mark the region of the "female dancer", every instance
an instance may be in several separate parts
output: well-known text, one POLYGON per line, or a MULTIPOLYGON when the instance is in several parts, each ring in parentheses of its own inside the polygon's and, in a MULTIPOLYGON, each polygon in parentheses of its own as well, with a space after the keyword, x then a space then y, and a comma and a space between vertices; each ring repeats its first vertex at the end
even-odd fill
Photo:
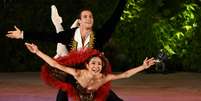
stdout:
POLYGON ((90 49, 85 49, 78 51, 74 51, 70 52, 68 56, 64 57, 62 58, 64 59, 58 59, 57 61, 53 59, 39 50, 35 44, 25 43, 25 44, 29 51, 35 54, 41 58, 46 62, 52 67, 56 69, 58 69, 73 76, 76 80, 74 86, 69 90, 70 87, 67 85, 62 85, 62 83, 53 84, 55 85, 53 86, 62 87, 67 90, 69 95, 69 99, 75 101, 105 101, 107 95, 104 95, 104 93, 108 94, 109 89, 108 82, 119 79, 126 78, 127 78, 133 75, 150 67, 155 64, 155 59, 153 58, 148 59, 148 58, 145 59, 142 65, 139 66, 131 69, 119 74, 112 74, 109 72, 110 64, 109 66, 107 59, 103 56, 104 55, 96 50, 90 49), (79 64, 83 63, 83 65, 79 65, 80 69, 72 67, 79 64), (105 85, 107 86, 102 86, 105 85))

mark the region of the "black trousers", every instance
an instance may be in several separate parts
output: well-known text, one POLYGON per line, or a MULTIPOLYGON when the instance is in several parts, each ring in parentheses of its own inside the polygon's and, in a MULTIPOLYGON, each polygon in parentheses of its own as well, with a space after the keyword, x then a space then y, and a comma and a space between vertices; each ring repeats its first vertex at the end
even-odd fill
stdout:
MULTIPOLYGON (((64 91, 60 89, 58 92, 57 96, 56 101, 68 101, 68 97, 66 91, 64 91)), ((124 101, 116 95, 111 89, 109 92, 109 94, 106 101, 124 101)))

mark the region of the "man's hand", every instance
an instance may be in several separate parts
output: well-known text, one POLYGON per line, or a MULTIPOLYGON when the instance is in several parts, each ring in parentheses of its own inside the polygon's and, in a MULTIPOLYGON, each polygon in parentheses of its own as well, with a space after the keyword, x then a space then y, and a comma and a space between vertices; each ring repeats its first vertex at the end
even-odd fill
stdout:
POLYGON ((23 31, 21 31, 18 27, 14 26, 15 30, 14 31, 10 31, 6 32, 9 34, 6 34, 6 37, 10 38, 14 39, 12 38, 19 39, 23 39, 23 31))

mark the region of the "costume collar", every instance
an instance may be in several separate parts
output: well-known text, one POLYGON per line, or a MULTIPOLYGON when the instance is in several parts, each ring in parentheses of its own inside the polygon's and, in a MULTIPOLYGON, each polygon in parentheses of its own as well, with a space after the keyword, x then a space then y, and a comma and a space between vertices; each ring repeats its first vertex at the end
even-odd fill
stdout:
POLYGON ((89 47, 89 44, 88 44, 90 40, 90 33, 87 33, 84 44, 84 47, 83 44, 81 37, 80 28, 77 28, 75 32, 74 39, 74 40, 78 43, 76 48, 79 49, 85 47, 89 47))

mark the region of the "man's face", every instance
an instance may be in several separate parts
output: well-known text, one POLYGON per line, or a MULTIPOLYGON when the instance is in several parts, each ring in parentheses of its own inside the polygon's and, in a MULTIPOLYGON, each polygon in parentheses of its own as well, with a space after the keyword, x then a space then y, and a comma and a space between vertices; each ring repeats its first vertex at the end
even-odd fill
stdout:
POLYGON ((92 29, 94 21, 93 17, 92 12, 88 10, 84 10, 83 12, 82 10, 79 21, 80 27, 91 29, 92 29))

